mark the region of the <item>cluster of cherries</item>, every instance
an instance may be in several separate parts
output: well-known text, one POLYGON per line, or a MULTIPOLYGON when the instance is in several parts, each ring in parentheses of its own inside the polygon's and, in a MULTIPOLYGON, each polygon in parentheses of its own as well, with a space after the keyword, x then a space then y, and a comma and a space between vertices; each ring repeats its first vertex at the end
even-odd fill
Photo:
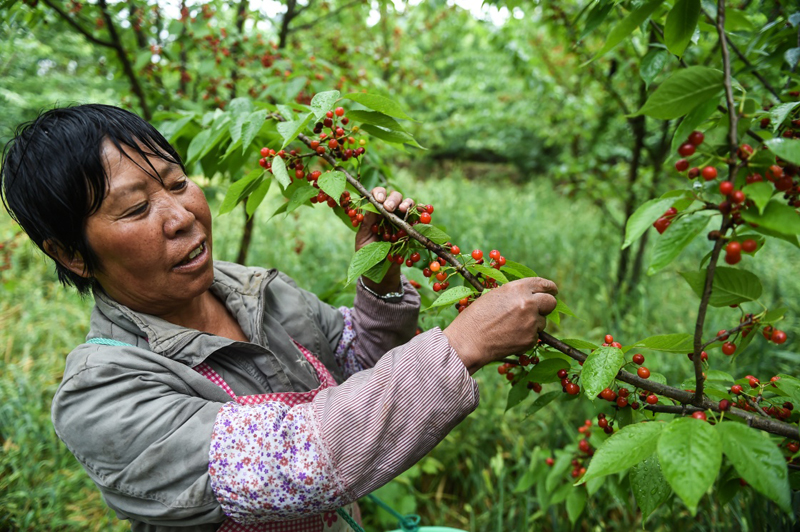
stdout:
MULTIPOLYGON (((590 430, 593 424, 591 420, 587 419, 584 423, 578 426, 577 431, 582 437, 578 442, 578 449, 571 462, 572 469, 570 474, 572 478, 576 479, 582 477, 586 472, 585 462, 593 456, 595 452, 588 439, 591 434, 590 430)), ((598 425, 602 427, 610 428, 604 414, 598 415, 598 425)), ((544 460, 548 467, 552 467, 556 463, 552 457, 548 457, 544 460)), ((610 432, 605 429, 607 433, 613 432, 613 427, 610 432)))
MULTIPOLYGON (((512 381, 518 376, 512 371, 516 367, 525 367, 538 364, 540 361, 539 357, 535 355, 532 356, 525 354, 519 356, 518 364, 506 362, 498 366, 498 374, 505 375, 508 381, 512 381)), ((537 382, 528 382, 526 387, 536 393, 540 393, 542 389, 542 385, 537 382)), ((464 303, 464 299, 459 302, 459 308, 464 303)))

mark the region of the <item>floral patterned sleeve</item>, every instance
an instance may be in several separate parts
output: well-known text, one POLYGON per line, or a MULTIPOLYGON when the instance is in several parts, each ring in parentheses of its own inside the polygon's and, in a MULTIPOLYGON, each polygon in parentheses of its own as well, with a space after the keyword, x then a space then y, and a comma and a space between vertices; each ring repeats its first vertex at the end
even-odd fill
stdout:
POLYGON ((356 333, 353 324, 353 309, 343 306, 336 309, 342 314, 344 321, 344 326, 340 341, 334 353, 334 356, 344 375, 345 379, 367 368, 361 362, 357 356, 355 347, 356 333))

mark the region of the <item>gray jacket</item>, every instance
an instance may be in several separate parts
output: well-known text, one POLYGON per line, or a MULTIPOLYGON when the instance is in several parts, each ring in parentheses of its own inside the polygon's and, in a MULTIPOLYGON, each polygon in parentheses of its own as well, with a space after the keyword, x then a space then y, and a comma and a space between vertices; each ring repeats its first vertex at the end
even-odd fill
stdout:
MULTIPOLYGON (((252 343, 244 343, 177 326, 154 316, 136 313, 98 291, 87 338, 111 338, 137 347, 82 344, 69 354, 63 378, 52 403, 52 418, 56 431, 100 489, 105 500, 121 519, 130 519, 134 531, 196 530, 203 532, 215 531, 226 518, 209 485, 208 454, 211 434, 218 411, 230 398, 222 389, 191 368, 205 360, 240 395, 313 390, 319 385, 315 372, 292 342, 293 338, 317 356, 340 383, 343 377, 333 355, 342 334, 343 318, 335 308, 320 301, 315 295, 298 288, 292 280, 279 272, 215 261, 215 278, 211 290, 228 308, 252 343)), ((393 346, 408 341, 414 333, 407 330, 385 335, 393 346)), ((400 314, 412 307, 418 309, 418 297, 415 293, 399 303, 400 314)))

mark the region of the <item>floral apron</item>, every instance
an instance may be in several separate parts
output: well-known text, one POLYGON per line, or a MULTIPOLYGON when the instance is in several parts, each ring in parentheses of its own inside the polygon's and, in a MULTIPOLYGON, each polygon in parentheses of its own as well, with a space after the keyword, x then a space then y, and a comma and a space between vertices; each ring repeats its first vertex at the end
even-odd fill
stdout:
MULTIPOLYGON (((312 401, 320 391, 337 385, 336 381, 324 365, 310 352, 295 340, 295 344, 315 370, 320 383, 319 387, 308 392, 275 393, 243 396, 237 396, 221 376, 206 363, 197 364, 193 369, 213 382, 221 388, 238 403, 242 405, 254 405, 276 401, 284 403, 290 407, 312 401)), ((286 521, 251 524, 241 524, 229 518, 223 523, 217 532, 347 532, 353 530, 334 510, 321 514, 290 521, 286 521)), ((360 523, 361 517, 357 503, 352 503, 342 509, 360 523)))

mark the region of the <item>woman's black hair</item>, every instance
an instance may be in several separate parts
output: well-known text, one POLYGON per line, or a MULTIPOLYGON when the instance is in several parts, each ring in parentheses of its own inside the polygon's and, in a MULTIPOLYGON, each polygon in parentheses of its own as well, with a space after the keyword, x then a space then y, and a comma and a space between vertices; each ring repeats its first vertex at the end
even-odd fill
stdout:
POLYGON ((151 125, 134 113, 112 106, 96 104, 50 109, 34 120, 18 126, 14 137, 4 147, 0 170, 3 204, 11 216, 23 229, 38 247, 47 253, 44 245, 58 246, 66 257, 81 256, 88 278, 73 273, 53 257, 58 278, 65 286, 73 284, 82 295, 88 294, 94 284, 93 273, 103 267, 85 238, 85 222, 100 206, 106 194, 108 181, 102 144, 108 140, 124 155, 131 158, 124 147, 138 153, 151 169, 142 169, 155 179, 162 180, 148 157, 155 156, 184 168, 180 157, 166 139, 151 125))

